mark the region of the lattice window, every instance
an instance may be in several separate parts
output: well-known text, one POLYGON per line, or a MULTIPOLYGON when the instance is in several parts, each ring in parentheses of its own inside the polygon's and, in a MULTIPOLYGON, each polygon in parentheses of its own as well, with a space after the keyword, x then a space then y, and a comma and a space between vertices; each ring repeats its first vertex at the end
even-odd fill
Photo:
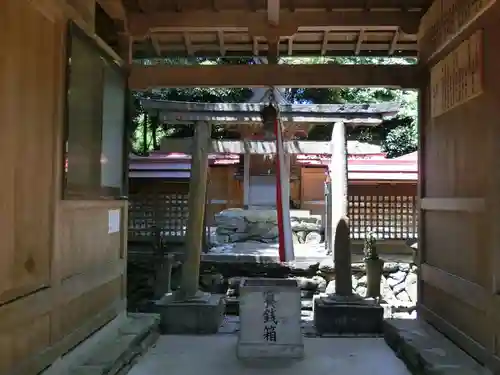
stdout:
POLYGON ((146 194, 133 194, 129 195, 129 212, 128 216, 129 226, 129 235, 132 239, 150 237, 154 236, 153 228, 155 224, 154 211, 155 194, 146 194))
POLYGON ((155 230, 159 228, 161 237, 167 239, 175 239, 182 240, 186 233, 186 229, 188 213, 188 197, 187 193, 159 193, 153 192, 151 193, 130 194, 129 199, 129 238, 134 239, 139 239, 148 237, 152 238, 156 235, 155 230))
POLYGON ((159 194, 157 207, 158 211, 158 225, 161 230, 161 237, 184 237, 186 233, 186 229, 188 213, 188 195, 180 193, 172 193, 168 194, 159 194))
POLYGON ((352 239, 363 239, 367 230, 370 229, 376 233, 379 239, 387 239, 402 240, 417 238, 417 218, 415 206, 415 197, 411 196, 355 196, 349 196, 349 214, 351 233, 352 239))

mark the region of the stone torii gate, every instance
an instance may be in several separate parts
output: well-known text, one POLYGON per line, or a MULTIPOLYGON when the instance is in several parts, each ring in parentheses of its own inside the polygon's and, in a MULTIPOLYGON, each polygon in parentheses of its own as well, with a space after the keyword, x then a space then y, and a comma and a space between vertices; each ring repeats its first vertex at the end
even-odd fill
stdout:
MULTIPOLYGON (((183 264, 183 275, 180 292, 176 297, 175 302, 167 304, 165 308, 182 310, 181 305, 187 303, 191 309, 195 301, 197 309, 210 308, 215 311, 214 297, 198 293, 198 283, 201 251, 204 235, 204 222, 208 176, 208 155, 212 152, 245 154, 244 177, 244 191, 248 192, 249 156, 253 153, 276 153, 274 141, 245 140, 239 141, 210 140, 211 124, 216 123, 229 125, 262 124, 261 112, 264 104, 251 104, 222 103, 216 104, 200 103, 173 102, 158 100, 142 100, 142 107, 160 123, 174 124, 176 123, 189 124, 195 123, 195 130, 193 139, 177 139, 163 138, 161 149, 166 152, 178 152, 192 155, 191 175, 188 206, 189 212, 185 244, 185 260, 183 264)), ((330 143, 324 153, 332 154, 329 169, 331 183, 329 205, 326 211, 331 250, 336 249, 334 256, 338 267, 344 270, 338 277, 339 290, 351 292, 350 251, 348 246, 334 246, 331 240, 335 238, 337 225, 341 218, 347 216, 347 153, 346 126, 378 126, 385 118, 396 115, 400 105, 396 103, 384 103, 367 105, 348 104, 344 105, 306 105, 284 104, 278 105, 281 120, 286 127, 297 124, 319 125, 334 124, 330 143)), ((313 141, 285 141, 286 154, 320 152, 313 141)), ((211 322, 206 318, 198 323, 195 330, 205 330, 202 326, 208 324, 214 329, 218 326, 215 321, 211 322)), ((254 96, 255 100, 265 100, 270 91, 263 90, 254 96)), ((172 315, 167 315, 172 322, 180 322, 185 313, 180 313, 173 319, 172 315)), ((219 318, 218 314, 211 314, 212 319, 219 318)), ((177 327, 169 326, 173 332, 177 327)))

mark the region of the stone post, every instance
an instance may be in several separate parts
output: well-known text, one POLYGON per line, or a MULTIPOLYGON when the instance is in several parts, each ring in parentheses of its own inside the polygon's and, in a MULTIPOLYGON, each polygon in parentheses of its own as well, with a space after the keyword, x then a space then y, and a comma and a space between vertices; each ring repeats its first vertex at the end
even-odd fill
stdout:
POLYGON ((331 219, 327 221, 332 230, 328 231, 331 235, 330 239, 333 250, 333 256, 335 265, 336 281, 336 294, 346 296, 352 294, 351 266, 351 256, 348 221, 347 222, 348 202, 347 143, 344 123, 338 122, 333 125, 331 144, 331 159, 329 168, 330 178, 330 191, 329 212, 331 219))
POLYGON ((243 205, 245 209, 248 209, 249 204, 250 204, 249 200, 250 190, 250 166, 251 156, 247 149, 245 152, 243 162, 244 163, 243 168, 243 205))
POLYGON ((332 234, 330 238, 333 246, 333 258, 335 266, 335 293, 313 299, 314 323, 316 330, 320 335, 327 334, 380 334, 383 329, 383 320, 384 308, 372 300, 366 300, 352 292, 351 259, 349 224, 347 217, 348 209, 348 193, 347 144, 344 124, 340 122, 334 124, 331 143, 331 159, 329 169, 330 186, 329 205, 326 212, 330 215, 327 221, 332 234))
POLYGON ((202 249, 204 232, 204 221, 206 202, 206 198, 208 175, 208 156, 211 125, 208 122, 200 121, 195 124, 195 131, 192 148, 191 174, 190 180, 188 202, 189 213, 186 232, 185 249, 185 259, 182 268, 182 276, 179 299, 190 299, 197 295, 199 283, 200 259, 202 249))
POLYGON ((169 254, 167 253, 160 263, 157 265, 155 281, 154 290, 154 299, 159 300, 167 294, 171 292, 171 278, 173 263, 175 259, 174 254, 169 254))

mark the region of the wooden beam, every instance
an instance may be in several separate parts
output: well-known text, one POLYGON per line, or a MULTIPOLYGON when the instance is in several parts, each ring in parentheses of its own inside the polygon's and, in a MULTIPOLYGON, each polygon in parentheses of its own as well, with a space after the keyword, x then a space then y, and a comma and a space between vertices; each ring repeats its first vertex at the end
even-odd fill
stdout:
POLYGON ((121 31, 127 32, 127 12, 122 0, 96 0, 101 7, 109 16, 109 17, 113 19, 117 25, 120 25, 121 31))
POLYGON ((323 56, 326 54, 328 47, 328 43, 329 31, 324 31, 323 36, 323 37, 320 54, 323 56))
POLYGON ((219 45, 220 52, 221 56, 224 56, 226 52, 226 50, 224 42, 224 32, 221 30, 217 30, 217 38, 219 45))
POLYGON ((190 35, 189 32, 183 32, 183 38, 186 50, 187 55, 189 56, 193 56, 194 53, 190 35))
POLYGON ((268 21, 270 25, 274 26, 278 26, 280 21, 280 0, 267 0, 267 11, 268 21))
POLYGON ((422 18, 419 30, 419 35, 420 59, 425 62, 430 63, 439 61, 446 55, 456 48, 459 43, 487 24, 490 23, 497 24, 500 20, 500 1, 494 0, 485 0, 480 2, 473 0, 462 0, 456 4, 459 5, 449 9, 443 9, 440 1, 434 1, 422 18))
POLYGON ((422 281, 433 287, 441 290, 457 299, 461 302, 481 311, 486 312, 488 308, 491 295, 482 286, 428 264, 422 264, 420 272, 422 281))
MULTIPOLYGON (((276 153, 276 146, 274 141, 252 141, 248 140, 240 141, 216 140, 212 140, 207 151, 211 154, 254 154, 267 155, 276 153)), ((329 155, 331 150, 329 141, 284 141, 285 151, 289 154, 320 154, 329 155)), ((194 146, 192 138, 168 138, 166 137, 161 140, 160 148, 162 152, 171 153, 177 153, 192 154, 194 146)))
POLYGON ((393 38, 391 42, 391 43, 388 54, 391 55, 393 55, 396 49, 398 41, 399 41, 399 30, 396 30, 394 33, 393 38))
POLYGON ((358 38, 355 49, 355 55, 359 55, 365 36, 365 32, 363 28, 359 33, 358 38))
POLYGON ((322 11, 300 12, 279 12, 279 26, 269 25, 268 14, 259 12, 229 11, 205 11, 173 12, 161 12, 148 14, 140 13, 133 13, 128 15, 129 25, 129 30, 132 36, 137 39, 143 38, 151 32, 194 30, 198 28, 209 29, 239 29, 243 28, 249 30, 250 34, 264 36, 270 35, 281 36, 289 36, 301 27, 331 29, 346 27, 398 27, 407 34, 417 34, 420 18, 420 12, 402 12, 393 10, 381 11, 374 12, 352 11, 349 12, 339 11, 326 12, 322 11))
POLYGON ((420 204, 422 210, 435 211, 461 211, 459 212, 477 213, 484 212, 486 207, 485 200, 482 198, 422 198, 420 204))
POLYGON ((335 64, 315 65, 283 65, 259 64, 255 65, 174 66, 158 65, 150 66, 132 65, 129 78, 129 85, 131 90, 145 90, 162 87, 267 87, 271 86, 294 87, 389 87, 411 89, 419 87, 419 67, 415 65, 339 65, 335 64))

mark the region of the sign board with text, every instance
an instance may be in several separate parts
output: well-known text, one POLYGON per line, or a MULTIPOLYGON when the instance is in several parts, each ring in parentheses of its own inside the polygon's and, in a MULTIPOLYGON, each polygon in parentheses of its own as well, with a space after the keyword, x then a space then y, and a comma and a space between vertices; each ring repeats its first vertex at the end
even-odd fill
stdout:
POLYGON ((482 30, 478 30, 473 35, 463 42, 452 52, 434 66, 431 70, 431 114, 433 118, 437 117, 450 110, 459 106, 483 93, 483 35, 482 30))
POLYGON ((498 0, 435 0, 421 19, 418 38, 419 48, 422 52, 423 56, 427 60, 436 53, 444 48, 454 39, 460 36, 463 31, 491 7, 498 0))

